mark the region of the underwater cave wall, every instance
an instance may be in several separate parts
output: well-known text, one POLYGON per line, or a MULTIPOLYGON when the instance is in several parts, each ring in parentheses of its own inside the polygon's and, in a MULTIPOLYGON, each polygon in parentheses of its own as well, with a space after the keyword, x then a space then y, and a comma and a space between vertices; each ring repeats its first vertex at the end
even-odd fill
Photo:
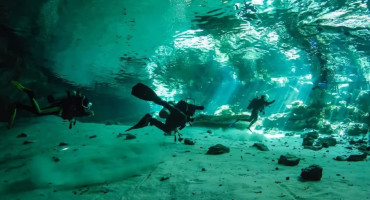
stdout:
POLYGON ((45 18, 43 10, 47 4, 54 1, 42 0, 29 1, 25 0, 15 0, 13 1, 1 1, 0 5, 0 85, 1 89, 0 94, 0 100, 1 104, 0 109, 0 118, 2 121, 7 120, 9 108, 12 99, 14 98, 17 91, 10 85, 10 80, 18 80, 36 89, 42 89, 47 83, 47 75, 40 71, 38 67, 42 67, 44 60, 44 54, 47 35, 47 29, 50 28, 50 24, 46 24, 45 19, 52 19, 52 15, 45 18))

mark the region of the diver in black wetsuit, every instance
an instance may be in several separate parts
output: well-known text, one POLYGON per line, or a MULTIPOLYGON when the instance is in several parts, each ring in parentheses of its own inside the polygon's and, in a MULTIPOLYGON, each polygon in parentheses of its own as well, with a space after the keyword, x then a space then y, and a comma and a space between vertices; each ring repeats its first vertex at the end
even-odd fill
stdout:
POLYGON ((253 124, 257 121, 258 117, 258 111, 265 113, 264 111, 265 107, 275 102, 275 100, 269 102, 265 100, 265 95, 261 95, 261 97, 259 98, 257 97, 252 100, 247 108, 248 110, 252 109, 252 112, 250 118, 246 119, 237 119, 236 122, 239 121, 246 121, 250 122, 248 129, 250 129, 253 124))
POLYGON ((312 88, 312 90, 319 89, 327 89, 328 87, 328 80, 329 74, 332 72, 326 67, 322 67, 321 70, 320 77, 320 81, 316 86, 312 88))
POLYGON ((256 15, 257 11, 253 3, 251 2, 247 2, 244 0, 244 2, 242 6, 240 3, 236 3, 234 6, 235 10, 241 10, 235 14, 244 20, 247 21, 258 19, 256 15))
POLYGON ((57 115, 70 122, 69 129, 76 123, 75 117, 90 116, 94 116, 94 111, 90 110, 92 103, 83 95, 79 92, 73 91, 63 94, 63 97, 55 99, 54 96, 50 95, 48 97, 49 105, 45 107, 40 108, 39 104, 35 98, 34 92, 15 81, 10 82, 19 90, 25 92, 28 96, 31 102, 32 106, 22 104, 18 102, 14 104, 9 122, 8 121, 8 126, 9 130, 13 126, 17 111, 17 109, 21 109, 26 110, 33 113, 37 115, 57 115))
POLYGON ((148 101, 152 101, 155 103, 164 107, 159 114, 160 117, 166 119, 165 123, 162 122, 152 117, 150 114, 146 114, 137 124, 130 128, 125 131, 142 128, 149 125, 153 125, 165 132, 167 134, 171 134, 172 130, 176 132, 183 129, 187 123, 191 124, 191 122, 195 120, 192 117, 195 113, 196 110, 204 110, 204 106, 199 106, 192 104, 186 102, 186 101, 182 100, 177 103, 169 102, 164 101, 157 96, 154 91, 147 86, 141 83, 139 83, 133 87, 132 91, 132 95, 144 100, 148 101))

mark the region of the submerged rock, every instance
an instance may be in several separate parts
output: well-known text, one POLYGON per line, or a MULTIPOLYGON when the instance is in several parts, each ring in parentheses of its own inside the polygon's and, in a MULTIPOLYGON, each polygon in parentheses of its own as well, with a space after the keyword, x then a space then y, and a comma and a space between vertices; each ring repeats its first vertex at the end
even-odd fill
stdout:
POLYGON ((192 139, 188 138, 187 137, 184 141, 184 144, 187 145, 194 145, 195 143, 192 139))
POLYGON ((127 140, 136 139, 136 136, 132 134, 127 134, 125 139, 127 140))
POLYGON ((352 162, 361 161, 365 160, 367 157, 367 153, 363 153, 365 154, 355 155, 350 155, 347 159, 346 156, 338 156, 334 158, 334 160, 341 161, 348 161, 352 162))
MULTIPOLYGON (((357 95, 356 102, 357 102, 360 109, 365 112, 370 112, 370 100, 369 102, 370 96, 370 92, 369 90, 367 91, 361 91, 358 96, 357 95)), ((368 2, 368 9, 369 7, 369 0, 368 2)))
POLYGON ((347 159, 347 161, 361 161, 365 159, 366 159, 367 155, 365 152, 364 154, 358 155, 350 155, 347 159))
POLYGON ((317 131, 314 131, 306 133, 300 136, 303 138, 310 138, 317 139, 319 137, 319 133, 317 131))
POLYGON ((253 147, 256 147, 258 150, 263 151, 269 151, 268 147, 262 143, 255 143, 254 142, 253 147))
POLYGON ((24 141, 23 144, 25 145, 34 143, 34 141, 24 141))
POLYGON ((16 137, 18 138, 22 138, 27 137, 27 134, 23 133, 20 134, 16 137))
POLYGON ((301 178, 305 180, 313 181, 317 181, 321 180, 322 176, 323 168, 318 165, 310 165, 310 166, 301 170, 301 178))
POLYGON ((348 159, 344 156, 338 156, 334 158, 334 160, 341 161, 345 161, 348 159))
POLYGON ((301 136, 303 139, 302 145, 305 146, 306 149, 306 146, 312 146, 316 138, 317 139, 319 137, 319 133, 315 131, 311 132, 309 132, 302 135, 301 136))
POLYGON ((319 138, 317 142, 323 146, 324 147, 335 146, 337 143, 336 139, 332 137, 325 137, 323 138, 319 138))
POLYGON ((88 137, 91 139, 98 137, 95 135, 93 135, 88 137))
POLYGON ((295 156, 290 154, 285 154, 287 155, 281 155, 278 161, 278 164, 280 164, 288 166, 295 166, 299 164, 300 158, 299 158, 295 156))
POLYGON ((124 136, 127 135, 123 133, 119 133, 117 136, 117 138, 119 138, 124 136))
POLYGON ((370 153, 366 153, 370 150, 370 146, 369 148, 366 144, 363 144, 357 148, 359 151, 369 154, 370 153))
POLYGON ((212 146, 210 147, 206 154, 213 155, 217 155, 221 154, 228 153, 230 152, 230 148, 227 147, 221 144, 216 144, 218 145, 212 146))
POLYGON ((368 126, 366 124, 362 123, 350 123, 349 127, 347 129, 347 134, 350 136, 360 136, 358 135, 366 134, 368 131, 368 126))
POLYGON ((304 146, 304 149, 308 149, 312 150, 317 151, 322 149, 322 146, 304 146))
POLYGON ((60 160, 60 159, 54 156, 53 155, 52 160, 55 162, 59 162, 60 160))
POLYGON ((306 137, 304 138, 303 139, 302 146, 312 146, 315 140, 315 139, 310 137, 306 137))
MULTIPOLYGON (((319 118, 321 110, 313 106, 309 106, 305 105, 302 101, 296 101, 291 104, 292 105, 287 105, 287 113, 274 118, 270 118, 266 121, 266 125, 269 126, 273 126, 277 127, 280 126, 284 126, 284 129, 287 130, 296 131, 301 130, 305 128, 313 129, 317 129, 318 127, 319 118)), ((264 124, 265 126, 265 122, 264 120, 264 124)))
POLYGON ((355 140, 352 138, 349 142, 349 144, 354 145, 366 144, 366 141, 362 139, 355 140))
POLYGON ((61 143, 57 146, 67 146, 68 144, 63 142, 59 142, 61 143))
POLYGON ((112 192, 115 190, 112 190, 106 187, 102 187, 99 191, 100 193, 107 194, 108 192, 112 192))
POLYGON ((319 129, 320 133, 323 134, 332 134, 334 132, 333 129, 330 124, 324 124, 326 125, 322 125, 319 129))
POLYGON ((170 177, 161 177, 160 181, 168 180, 170 177))
POLYGON ((288 132, 290 133, 285 133, 285 136, 294 136, 296 134, 293 132, 288 132))

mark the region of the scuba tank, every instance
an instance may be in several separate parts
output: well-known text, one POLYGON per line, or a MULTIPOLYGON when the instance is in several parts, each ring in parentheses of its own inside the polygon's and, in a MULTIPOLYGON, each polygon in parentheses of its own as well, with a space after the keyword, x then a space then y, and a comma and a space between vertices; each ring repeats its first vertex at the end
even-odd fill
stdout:
POLYGON ((256 98, 252 99, 252 102, 251 100, 248 106, 247 109, 250 110, 256 107, 256 105, 258 100, 257 96, 256 98))
MULTIPOLYGON (((168 119, 166 118, 170 115, 170 111, 166 108, 162 108, 159 113, 159 117, 163 119, 168 119)), ((172 102, 168 102, 171 106, 175 106, 175 103, 171 101, 172 102)))
MULTIPOLYGON (((181 100, 176 104, 172 101, 168 102, 170 105, 177 108, 185 114, 188 114, 189 109, 190 110, 194 110, 198 108, 200 106, 196 106, 192 104, 190 104, 188 100, 192 100, 194 103, 195 105, 195 100, 190 98, 186 98, 181 100)), ((170 115, 170 111, 167 108, 163 108, 159 113, 159 117, 163 119, 168 119, 166 118, 170 115)))
POLYGON ((47 98, 49 103, 52 104, 57 102, 63 99, 65 99, 72 96, 76 96, 77 94, 77 92, 75 91, 66 91, 66 92, 53 95, 48 95, 47 98))
POLYGON ((164 108, 159 112, 159 117, 163 119, 167 119, 168 115, 169 117, 170 111, 168 109, 164 108))

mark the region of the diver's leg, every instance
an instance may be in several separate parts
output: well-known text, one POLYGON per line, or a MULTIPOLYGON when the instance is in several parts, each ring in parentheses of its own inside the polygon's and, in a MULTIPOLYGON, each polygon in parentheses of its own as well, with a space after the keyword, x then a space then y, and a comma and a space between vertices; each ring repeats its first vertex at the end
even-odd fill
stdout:
POLYGON ((35 113, 41 115, 54 114, 59 112, 61 108, 60 106, 56 106, 40 108, 40 107, 36 99, 35 99, 33 91, 29 90, 30 91, 26 91, 27 95, 28 95, 30 100, 33 107, 33 112, 37 112, 35 113))
POLYGON ((158 120, 154 118, 153 117, 150 121, 150 125, 154 125, 155 126, 166 133, 170 133, 171 131, 169 127, 165 124, 158 120))
POLYGON ((258 113, 257 112, 253 113, 252 111, 252 115, 250 119, 251 121, 249 126, 248 129, 250 129, 253 124, 257 121, 258 117, 258 113))
POLYGON ((252 109, 252 113, 249 119, 250 123, 248 127, 249 130, 253 124, 257 121, 258 115, 258 111, 254 109, 253 111, 252 109))
POLYGON ((51 107, 41 108, 39 114, 44 115, 52 114, 56 114, 60 112, 61 111, 61 107, 59 106, 55 106, 51 107))
POLYGON ((253 119, 250 123, 250 126, 249 124, 248 129, 250 129, 253 124, 257 121, 257 119, 253 119))
POLYGON ((18 108, 24 109, 34 113, 35 111, 37 114, 41 113, 40 107, 39 106, 34 96, 34 92, 30 89, 25 87, 20 83, 16 81, 11 81, 11 82, 13 85, 14 86, 21 91, 25 92, 28 96, 34 109, 32 110, 30 110, 28 106, 26 106, 18 104, 17 107, 18 108))
POLYGON ((12 128, 14 123, 15 118, 17 113, 17 109, 19 109, 17 108, 29 111, 33 113, 35 112, 33 107, 25 105, 18 103, 16 103, 12 106, 11 113, 8 123, 8 129, 12 128))
POLYGON ((258 116, 256 112, 252 111, 252 113, 249 119, 247 120, 251 122, 255 120, 258 116))
POLYGON ((149 125, 150 121, 152 120, 152 116, 150 114, 146 114, 138 123, 125 131, 125 132, 129 131, 133 129, 137 129, 142 128, 149 125))
POLYGON ((34 92, 29 90, 30 91, 25 91, 27 94, 30 100, 34 110, 33 112, 36 112, 37 114, 41 114, 42 112, 37 101, 34 96, 34 92))
POLYGON ((235 122, 241 121, 245 121, 250 122, 252 119, 252 115, 248 118, 241 118, 236 120, 235 122))

